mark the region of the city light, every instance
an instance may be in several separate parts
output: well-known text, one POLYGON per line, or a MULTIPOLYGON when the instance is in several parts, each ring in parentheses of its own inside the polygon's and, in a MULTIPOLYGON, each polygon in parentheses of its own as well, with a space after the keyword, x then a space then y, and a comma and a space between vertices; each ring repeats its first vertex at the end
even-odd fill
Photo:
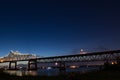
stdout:
POLYGON ((0 62, 3 62, 5 60, 0 60, 0 62))
POLYGON ((78 68, 80 66, 73 66, 75 65, 69 67, 71 68, 75 69, 73 68, 78 68))
POLYGON ((55 65, 57 66, 58 64, 56 61, 55 65))

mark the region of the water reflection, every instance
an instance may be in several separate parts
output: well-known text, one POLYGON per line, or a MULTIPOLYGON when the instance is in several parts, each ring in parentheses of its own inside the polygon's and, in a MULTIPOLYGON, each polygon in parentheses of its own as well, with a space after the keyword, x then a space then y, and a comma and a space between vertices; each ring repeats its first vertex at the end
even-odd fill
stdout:
POLYGON ((33 76, 37 76, 37 74, 38 76, 37 71, 12 71, 14 70, 10 71, 12 70, 8 70, 3 72, 8 73, 11 75, 22 76, 30 76, 28 75, 33 76))
MULTIPOLYGON (((61 74, 59 73, 59 69, 40 69, 36 71, 27 71, 23 70, 15 71, 8 70, 4 72, 11 74, 9 75, 23 76, 30 76, 28 75, 33 76, 53 76, 61 74)), ((84 68, 86 67, 83 67, 79 68, 68 68, 66 69, 66 73, 72 72, 76 72, 85 73, 90 71, 97 70, 100 68, 98 67, 92 67, 84 68)))

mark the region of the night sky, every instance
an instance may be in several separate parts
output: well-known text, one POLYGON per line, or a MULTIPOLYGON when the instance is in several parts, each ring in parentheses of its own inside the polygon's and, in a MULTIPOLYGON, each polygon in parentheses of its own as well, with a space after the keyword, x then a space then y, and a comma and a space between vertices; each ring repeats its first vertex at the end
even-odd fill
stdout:
POLYGON ((54 56, 58 55, 75 54, 79 52, 81 48, 88 52, 100 51, 107 50, 111 50, 120 49, 120 35, 119 37, 120 31, 120 2, 116 2, 115 0, 66 0, 14 0, 3 0, 5 1, 0 1, 0 56, 3 56, 9 53, 10 50, 15 50, 19 51, 23 53, 32 53, 36 54, 40 56, 54 56))

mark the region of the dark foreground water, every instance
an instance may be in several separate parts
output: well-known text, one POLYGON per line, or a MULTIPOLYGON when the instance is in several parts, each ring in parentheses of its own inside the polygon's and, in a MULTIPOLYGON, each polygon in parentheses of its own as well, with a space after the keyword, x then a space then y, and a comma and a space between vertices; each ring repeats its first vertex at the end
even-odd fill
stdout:
MULTIPOLYGON (((15 71, 15 70, 10 71, 12 70, 6 70, 5 72, 10 74, 11 75, 24 76, 24 75, 28 76, 26 75, 37 76, 55 76, 60 74, 59 69, 40 69, 36 71, 31 71, 19 70, 15 71)), ((99 67, 83 67, 79 68, 73 68, 75 69, 68 68, 66 69, 65 74, 71 72, 75 72, 84 73, 92 71, 99 70, 99 67)))

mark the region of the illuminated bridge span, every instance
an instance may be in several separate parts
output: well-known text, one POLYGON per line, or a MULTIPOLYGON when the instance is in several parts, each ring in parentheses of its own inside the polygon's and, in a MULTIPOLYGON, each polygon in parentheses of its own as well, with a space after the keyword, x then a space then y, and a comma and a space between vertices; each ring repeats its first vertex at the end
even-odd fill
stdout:
POLYGON ((81 63, 86 62, 93 62, 93 63, 97 61, 102 61, 103 63, 103 64, 107 62, 110 63, 115 64, 120 63, 120 50, 114 50, 112 51, 97 52, 82 54, 66 55, 62 56, 46 57, 41 57, 43 58, 36 57, 33 55, 22 55, 20 54, 15 52, 11 52, 8 56, 1 59, 1 62, 10 62, 9 67, 10 69, 11 67, 11 63, 14 63, 15 64, 15 68, 16 70, 17 62, 18 61, 23 61, 21 60, 26 61, 28 61, 28 70, 33 70, 31 69, 36 70, 38 69, 36 68, 40 67, 36 64, 39 63, 52 63, 50 62, 54 63, 58 63, 58 67, 61 68, 59 67, 65 68, 65 64, 68 62, 81 62, 79 63, 83 62, 81 63))
POLYGON ((78 62, 76 61, 80 62, 84 62, 97 61, 110 61, 119 60, 120 58, 120 50, 116 50, 112 51, 108 51, 100 52, 95 52, 91 53, 81 54, 69 55, 61 56, 49 57, 37 58, 37 62, 41 63, 41 62, 45 63, 46 62, 60 62, 58 61, 67 62, 72 62, 70 61, 74 62, 78 62))
POLYGON ((15 61, 19 61, 28 60, 34 58, 36 58, 36 56, 31 54, 21 54, 20 52, 16 51, 10 51, 10 52, 7 56, 0 58, 0 62, 4 62, 15 61))

